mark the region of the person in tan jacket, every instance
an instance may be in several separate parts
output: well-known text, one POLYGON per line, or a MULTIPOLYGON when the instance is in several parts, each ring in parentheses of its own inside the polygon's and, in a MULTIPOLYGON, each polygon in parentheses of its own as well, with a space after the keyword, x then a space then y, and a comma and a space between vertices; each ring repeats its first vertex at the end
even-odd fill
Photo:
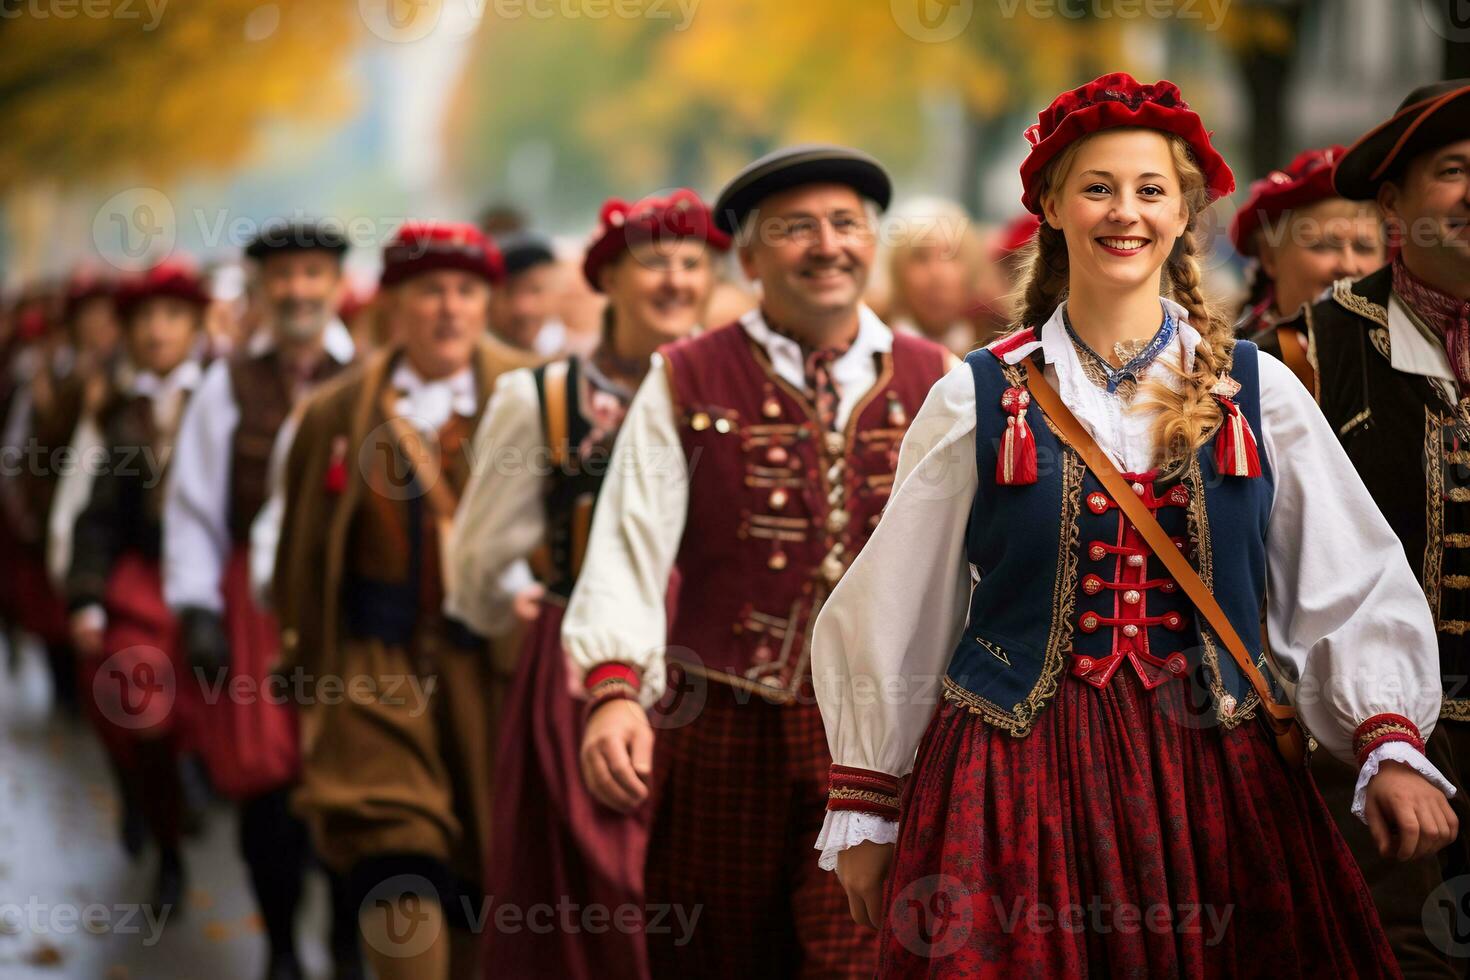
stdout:
POLYGON ((489 290, 503 273, 495 244, 469 225, 409 223, 387 244, 381 286, 397 342, 317 392, 302 409, 277 490, 284 500, 272 594, 281 625, 282 661, 276 672, 302 707, 303 779, 293 801, 326 865, 350 878, 370 959, 381 980, 476 975, 475 937, 490 813, 494 721, 504 689, 483 639, 443 613, 443 550, 455 506, 470 472, 470 441, 499 374, 532 362, 485 335, 489 290))

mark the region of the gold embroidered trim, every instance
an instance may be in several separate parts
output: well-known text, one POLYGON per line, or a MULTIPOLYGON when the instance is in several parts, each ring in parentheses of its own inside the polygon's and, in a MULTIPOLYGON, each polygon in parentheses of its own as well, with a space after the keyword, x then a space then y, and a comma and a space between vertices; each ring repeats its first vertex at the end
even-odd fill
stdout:
POLYGON ((1441 580, 1442 588, 1463 589, 1470 588, 1470 575, 1458 574, 1444 575, 1441 580))
POLYGON ((1410 726, 1398 723, 1384 722, 1377 725, 1366 732, 1359 734, 1355 740, 1354 751, 1355 755, 1361 753, 1366 746, 1382 737, 1389 735, 1403 735, 1415 739, 1422 740, 1418 731, 1410 726))
POLYGON ((1064 447, 1061 457, 1062 486, 1057 574, 1053 586, 1050 630, 1039 678, 1030 693, 1008 711, 945 677, 943 693, 945 698, 980 716, 988 723, 1018 737, 1028 735, 1038 714, 1056 694, 1066 656, 1071 650, 1075 625, 1072 620, 1079 577, 1080 547, 1080 527, 1078 523, 1084 467, 1076 452, 1064 447))
POLYGON ((1347 435, 1350 431, 1368 420, 1371 416, 1371 409, 1366 408, 1349 418, 1338 430, 1339 437, 1347 435))
POLYGON ((1369 339, 1377 351, 1387 360, 1391 360, 1391 344, 1390 335, 1387 329, 1380 327, 1376 327, 1369 330, 1369 339))
MULTIPOLYGON (((1203 479, 1199 464, 1199 458, 1196 454, 1192 457, 1183 481, 1190 486, 1190 504, 1188 510, 1188 534, 1197 559, 1197 572, 1207 589, 1213 592, 1213 552, 1203 479)), ((1197 618, 1203 650, 1202 657, 1210 675, 1210 689, 1215 706, 1216 718, 1223 729, 1229 730, 1254 717, 1256 708, 1259 704, 1259 696, 1252 687, 1243 701, 1237 703, 1234 712, 1227 714, 1223 709, 1227 698, 1234 699, 1224 686, 1220 665, 1220 656, 1213 633, 1201 616, 1197 618)), ((1257 660, 1257 665, 1264 673, 1268 669, 1263 653, 1257 660)))
POLYGON ((808 536, 805 532, 799 531, 768 528, 757 526, 752 526, 746 532, 748 537, 765 540, 775 540, 794 543, 807 541, 808 536))
POLYGON ((898 809, 900 801, 900 796, 885 794, 875 791, 833 787, 829 792, 829 801, 844 800, 850 800, 869 803, 887 809, 898 809))
POLYGON ((1470 621, 1458 620, 1445 620, 1437 622, 1437 631, 1439 632, 1458 636, 1470 633, 1470 621))
POLYGON ((1011 662, 1004 649, 993 643, 977 636, 975 640, 978 644, 988 651, 998 660, 1008 666, 1012 666, 1011 662))
POLYGON ((1426 476, 1425 505, 1427 538, 1421 577, 1426 598, 1436 623, 1440 621, 1442 563, 1444 534, 1443 525, 1443 456, 1442 418, 1426 405, 1425 416, 1424 455, 1426 476))
POLYGON ((1470 488, 1455 487, 1446 492, 1445 497, 1451 501, 1459 503, 1470 502, 1470 488))
POLYGON ((753 526, 775 528, 791 530, 806 530, 810 525, 810 520, 805 518, 790 518, 773 515, 757 514, 751 514, 749 518, 750 522, 753 526))
POLYGON ((1332 289, 1333 299, 1341 306, 1359 316, 1372 320, 1384 328, 1388 328, 1388 313, 1386 308, 1352 291, 1354 280, 1347 278, 1343 278, 1334 282, 1332 289))
POLYGON ((1443 536, 1443 542, 1445 547, 1454 548, 1470 548, 1470 533, 1448 533, 1443 536))
POLYGON ((1439 718, 1459 721, 1470 721, 1470 699, 1453 699, 1445 698, 1442 702, 1439 718))

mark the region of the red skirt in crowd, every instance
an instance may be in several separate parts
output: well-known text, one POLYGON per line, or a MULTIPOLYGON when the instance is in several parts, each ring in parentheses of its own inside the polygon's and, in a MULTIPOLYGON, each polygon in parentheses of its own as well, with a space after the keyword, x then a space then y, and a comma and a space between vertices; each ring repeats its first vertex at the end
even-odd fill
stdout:
MULTIPOLYGON (((526 911, 537 905, 571 905, 573 922, 591 905, 607 909, 600 921, 615 924, 619 906, 644 906, 643 874, 648 832, 646 807, 626 817, 596 803, 584 786, 579 759, 584 701, 574 696, 560 638, 564 607, 547 601, 525 639, 511 691, 504 706, 497 751, 492 841, 485 891, 496 906, 509 905, 526 911)), ((554 976, 580 980, 641 980, 648 975, 646 948, 640 931, 613 928, 569 932, 565 929, 496 931, 493 907, 486 933, 485 977, 494 978, 554 976)))
POLYGON ((1148 692, 1125 665, 1103 690, 1066 678, 1028 736, 1016 738, 950 701, 944 700, 926 731, 904 794, 902 824, 888 885, 879 977, 1041 978, 1094 976, 1167 977, 1397 977, 1399 973, 1362 877, 1309 778, 1284 764, 1259 721, 1250 720, 1229 731, 1199 722, 1179 681, 1148 692))
POLYGON ((201 703, 198 686, 187 670, 178 639, 177 623, 164 602, 159 562, 131 551, 118 558, 109 576, 104 601, 107 617, 100 656, 78 658, 79 691, 89 716, 108 752, 124 767, 132 765, 132 747, 140 739, 172 738, 179 749, 190 749, 201 703))
POLYGON ((7 618, 48 645, 60 645, 69 642, 69 620, 64 600, 50 580, 44 559, 29 548, 17 545, 8 563, 9 580, 3 584, 9 598, 7 618))
POLYGON ((230 670, 195 679, 205 700, 199 719, 197 745, 215 791, 233 800, 248 799, 295 783, 300 764, 297 714, 289 698, 291 688, 271 684, 268 674, 279 653, 279 627, 275 617, 255 604, 250 587, 248 546, 238 546, 232 554, 226 568, 224 584, 224 626, 231 650, 230 670))

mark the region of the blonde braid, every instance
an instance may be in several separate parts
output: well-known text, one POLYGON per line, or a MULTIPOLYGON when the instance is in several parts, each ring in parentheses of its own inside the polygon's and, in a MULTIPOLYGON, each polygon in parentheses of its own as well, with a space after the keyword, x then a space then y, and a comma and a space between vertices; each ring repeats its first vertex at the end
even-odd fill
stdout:
POLYGON ((1212 390, 1228 370, 1233 358, 1234 331, 1232 322, 1207 300, 1202 287, 1197 228, 1198 218, 1209 205, 1203 174, 1184 140, 1171 134, 1168 138, 1188 210, 1188 221, 1164 269, 1164 292, 1187 311, 1190 323, 1201 336, 1189 372, 1166 361, 1174 373, 1178 388, 1158 379, 1147 382, 1141 389, 1140 405, 1160 410, 1152 431, 1161 473, 1166 479, 1181 476, 1191 456, 1212 437, 1225 415, 1212 390))
POLYGON ((1026 271, 1022 278, 1021 299, 1013 328, 1031 327, 1038 328, 1049 319, 1065 294, 1069 278, 1069 268, 1067 248, 1063 233, 1043 222, 1032 242, 1027 244, 1021 252, 1021 260, 1026 271))

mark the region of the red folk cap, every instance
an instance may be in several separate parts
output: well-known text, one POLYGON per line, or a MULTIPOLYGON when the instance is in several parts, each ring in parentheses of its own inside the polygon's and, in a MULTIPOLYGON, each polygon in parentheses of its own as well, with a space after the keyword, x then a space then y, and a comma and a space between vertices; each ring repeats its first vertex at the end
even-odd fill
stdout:
POLYGON ((1051 161, 1077 139, 1106 129, 1129 127, 1149 128, 1176 135, 1185 140, 1204 174, 1211 200, 1231 193, 1235 186, 1232 172, 1214 148, 1200 118, 1183 99, 1177 86, 1166 79, 1144 86, 1126 73, 1111 73, 1057 97, 1024 133, 1032 147, 1020 170, 1024 190, 1021 203, 1035 215, 1043 213, 1039 193, 1040 176, 1051 161))
POLYGON ((504 277, 503 259, 493 241, 476 227, 469 223, 409 221, 403 224, 384 248, 384 264, 380 279, 382 288, 391 287, 419 274, 442 269, 455 269, 479 275, 491 283, 499 283, 504 277))
POLYGON ((1251 184, 1248 198, 1234 217, 1230 229, 1230 238, 1237 252, 1243 256, 1252 257, 1257 254, 1256 232, 1265 224, 1276 220, 1288 211, 1338 196, 1333 187, 1333 166, 1345 151, 1342 145, 1334 145, 1329 147, 1309 149, 1301 153, 1283 170, 1275 170, 1251 184))
POLYGON ((200 275, 193 265, 178 259, 169 259, 159 263, 143 273, 123 282, 117 292, 117 305, 120 315, 125 319, 131 317, 144 302, 153 298, 166 296, 184 300, 202 309, 208 305, 211 298, 200 275))
POLYGON ((74 318, 81 307, 91 300, 101 298, 117 299, 118 283, 92 269, 78 269, 71 276, 67 284, 64 300, 63 317, 64 321, 69 322, 74 318))
POLYGON ((711 212, 694 191, 682 188, 674 191, 665 198, 649 197, 633 203, 614 198, 604 202, 599 217, 599 228, 585 255, 583 269, 585 278, 594 290, 601 291, 599 279, 601 270, 635 244, 684 239, 700 240, 715 250, 723 252, 730 247, 730 236, 715 226, 711 212))
POLYGON ((991 262, 998 262, 1013 254, 1030 242, 1036 235, 1040 225, 1040 218, 1036 215, 1028 212, 1013 219, 1001 228, 992 246, 990 258, 991 262))

